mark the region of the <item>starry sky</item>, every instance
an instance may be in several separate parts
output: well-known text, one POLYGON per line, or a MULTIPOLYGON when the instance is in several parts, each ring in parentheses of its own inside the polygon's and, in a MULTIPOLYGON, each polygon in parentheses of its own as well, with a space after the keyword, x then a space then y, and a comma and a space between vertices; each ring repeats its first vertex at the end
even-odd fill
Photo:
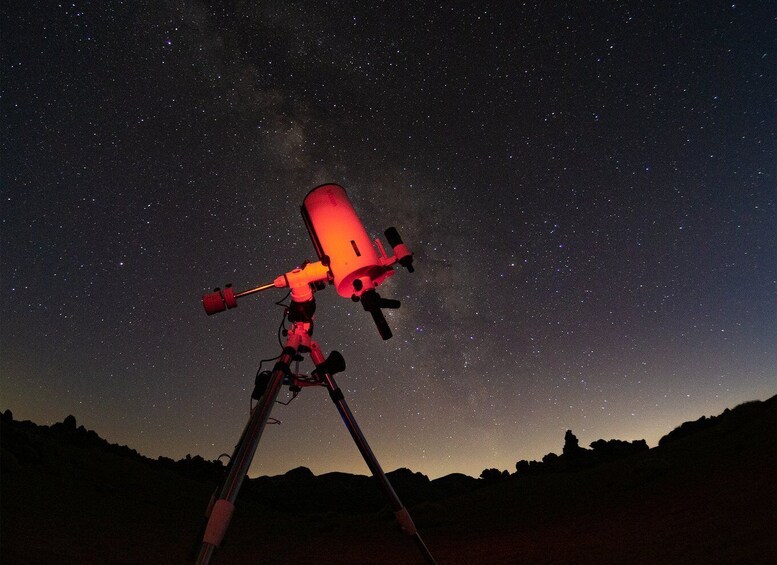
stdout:
MULTIPOLYGON (((253 379, 261 359, 277 356, 281 290, 244 298, 237 309, 208 318, 199 296, 228 282, 240 290, 267 283, 316 255, 298 210, 307 191, 324 182, 342 184, 372 237, 395 225, 415 255, 415 274, 401 270, 378 290, 403 308, 386 314, 395 336, 382 342, 368 314, 330 287, 318 292, 315 337, 324 351, 340 350, 349 365, 337 380, 384 469, 407 467, 435 478, 456 471, 478 476, 485 467, 514 470, 516 461, 560 452, 567 428, 586 446, 598 439, 646 439, 650 445, 682 422, 777 393, 777 12, 774 2, 305 2, 41 1, 6 0, 1 4, 2 80, 0 408, 44 425, 71 415, 113 443, 128 444, 149 457, 198 454, 210 459, 231 451, 248 417, 253 379)), ((250 475, 278 474, 303 464, 317 474, 336 470, 369 474, 325 390, 312 388, 272 413, 282 424, 267 427, 250 475)))

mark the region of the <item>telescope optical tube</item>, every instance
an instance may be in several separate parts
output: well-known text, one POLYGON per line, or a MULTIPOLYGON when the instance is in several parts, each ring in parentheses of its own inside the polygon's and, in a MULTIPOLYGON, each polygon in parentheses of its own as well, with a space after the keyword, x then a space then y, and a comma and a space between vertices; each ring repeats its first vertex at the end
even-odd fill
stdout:
POLYGON ((301 212, 320 260, 329 266, 334 279, 334 285, 339 295, 348 298, 361 293, 354 288, 354 281, 368 279, 369 285, 363 285, 364 291, 374 288, 384 280, 390 270, 382 264, 372 242, 349 200, 343 187, 335 184, 326 184, 317 187, 310 191, 303 201, 301 212))

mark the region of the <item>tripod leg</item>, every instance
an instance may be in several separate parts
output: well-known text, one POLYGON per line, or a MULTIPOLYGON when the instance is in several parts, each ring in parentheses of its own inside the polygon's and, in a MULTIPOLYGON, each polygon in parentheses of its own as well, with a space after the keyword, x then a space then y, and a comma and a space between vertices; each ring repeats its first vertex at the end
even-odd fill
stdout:
MULTIPOLYGON (((400 500, 366 440, 346 402, 343 393, 327 370, 318 371, 323 378, 332 400, 335 404, 344 422, 363 458, 389 500, 395 516, 403 532, 412 537, 428 563, 436 565, 436 562, 417 530, 409 513, 400 500)), ((326 360, 317 345, 313 344, 311 351, 311 358, 319 369, 324 369, 326 360)))
POLYGON ((296 354, 298 347, 298 342, 292 343, 290 338, 273 370, 270 382, 259 404, 254 408, 238 445, 229 464, 229 470, 216 500, 209 505, 208 519, 197 559, 197 565, 207 565, 216 548, 220 546, 234 510, 234 504, 241 486, 250 466, 260 439, 289 367, 290 363, 296 354))

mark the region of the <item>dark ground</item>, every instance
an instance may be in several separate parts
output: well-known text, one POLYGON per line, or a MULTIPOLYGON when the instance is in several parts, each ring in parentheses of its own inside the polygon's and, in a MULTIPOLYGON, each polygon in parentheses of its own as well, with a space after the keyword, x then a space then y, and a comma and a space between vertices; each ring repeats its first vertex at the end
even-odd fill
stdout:
MULTIPOLYGON (((395 489, 407 504, 429 548, 440 564, 588 563, 777 564, 777 396, 768 401, 748 403, 717 417, 686 424, 665 437, 660 446, 594 466, 568 466, 488 481, 455 476, 433 481, 405 470, 391 474, 395 489)), ((10 420, 8 413, 2 421, 0 560, 4 565, 33 563, 82 564, 185 563, 215 481, 216 466, 202 461, 150 461, 124 447, 112 446, 70 421, 48 427, 10 420)), ((316 478, 302 468, 281 477, 254 479, 244 486, 224 546, 216 552, 212 564, 363 563, 390 564, 423 562, 412 542, 401 534, 372 479, 335 473, 316 478)))

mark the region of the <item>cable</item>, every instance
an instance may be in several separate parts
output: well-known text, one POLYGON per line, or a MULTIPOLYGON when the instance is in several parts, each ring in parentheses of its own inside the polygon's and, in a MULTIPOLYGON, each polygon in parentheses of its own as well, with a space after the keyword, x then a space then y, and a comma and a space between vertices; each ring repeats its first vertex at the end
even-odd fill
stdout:
POLYGON ((275 303, 275 304, 284 308, 284 313, 278 328, 277 335, 278 343, 283 350, 284 345, 281 338, 282 332, 286 330, 285 323, 289 310, 290 305, 284 304, 284 301, 290 296, 291 292, 290 290, 283 298, 275 303))
MULTIPOLYGON (((281 336, 286 331, 285 322, 288 315, 289 305, 283 303, 290 295, 292 291, 288 291, 284 297, 275 303, 277 305, 284 308, 284 312, 278 328, 277 335, 278 343, 283 351, 284 345, 281 336)), ((273 358, 260 360, 260 364, 255 376, 255 379, 259 377, 264 363, 278 360, 282 356, 282 352, 273 358)), ((249 400, 249 414, 253 412, 254 406, 253 400, 254 399, 252 394, 249 400)), ((298 391, 293 393, 292 398, 286 403, 276 400, 277 403, 288 405, 298 395, 298 391)), ((275 421, 271 423, 280 424, 280 420, 270 419, 275 421)))
POLYGON ((284 315, 278 328, 277 334, 277 338, 278 342, 282 349, 283 349, 284 345, 282 340, 281 337, 283 333, 287 331, 285 325, 287 310, 285 310, 284 315))
POLYGON ((292 396, 289 400, 285 402, 276 399, 276 403, 286 406, 290 404, 294 399, 296 399, 299 394, 299 390, 296 390, 292 392, 292 396))
MULTIPOLYGON (((281 337, 282 331, 285 330, 285 322, 288 312, 288 306, 282 303, 290 296, 291 291, 289 291, 282 299, 275 303, 275 304, 284 308, 284 313, 278 328, 277 338, 282 351, 284 346, 281 337)), ((273 358, 271 358, 260 360, 260 364, 255 376, 256 379, 262 371, 262 367, 264 363, 278 360, 282 356, 282 352, 273 358)), ((249 400, 249 415, 253 410, 254 406, 253 401, 253 395, 249 400)))
MULTIPOLYGON (((255 376, 255 380, 257 379, 262 371, 262 367, 264 363, 274 361, 280 358, 282 353, 272 358, 264 359, 260 360, 260 364, 255 376)), ((253 393, 249 398, 249 414, 253 413, 254 406, 253 399, 253 393)))
POLYGON ((276 302, 275 303, 276 305, 281 306, 288 309, 288 305, 282 303, 290 296, 292 290, 289 290, 283 298, 276 302))

